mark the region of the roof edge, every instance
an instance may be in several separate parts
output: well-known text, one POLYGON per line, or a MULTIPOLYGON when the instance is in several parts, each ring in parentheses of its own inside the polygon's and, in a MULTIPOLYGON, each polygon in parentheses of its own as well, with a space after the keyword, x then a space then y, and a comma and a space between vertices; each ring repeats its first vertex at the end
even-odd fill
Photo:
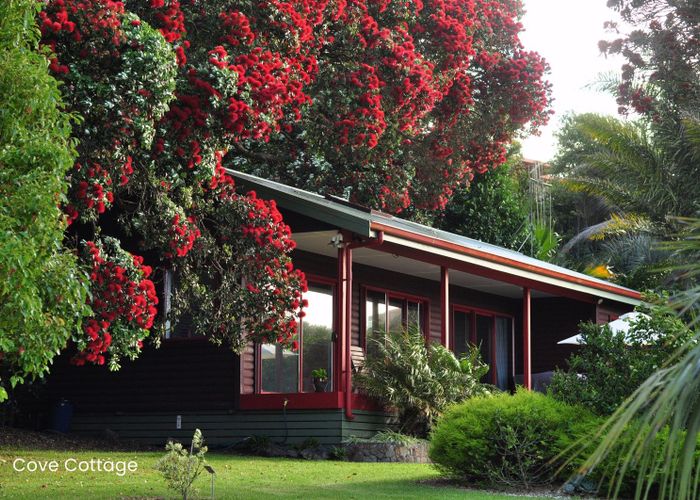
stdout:
POLYGON ((380 222, 372 221, 371 229, 419 243, 427 244, 482 260, 499 264, 519 270, 536 273, 551 278, 605 292, 641 302, 641 293, 612 283, 609 284, 591 280, 576 276, 572 276, 549 269, 479 250, 470 248, 438 238, 425 236, 420 234, 391 226, 380 222))

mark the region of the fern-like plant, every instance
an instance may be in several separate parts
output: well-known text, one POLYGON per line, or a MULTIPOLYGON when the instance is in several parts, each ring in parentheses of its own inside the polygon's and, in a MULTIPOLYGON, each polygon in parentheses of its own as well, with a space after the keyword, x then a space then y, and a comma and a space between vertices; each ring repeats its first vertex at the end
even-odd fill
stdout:
POLYGON ((189 451, 180 443, 169 441, 166 446, 167 454, 157 462, 155 466, 156 470, 160 471, 167 483, 168 487, 181 495, 183 500, 190 498, 193 491, 193 483, 201 473, 205 464, 205 455, 208 449, 204 444, 203 436, 200 430, 196 428, 189 451))
POLYGON ((423 335, 417 327, 411 326, 407 330, 389 333, 367 341, 374 343, 374 349, 370 349, 363 369, 355 378, 358 385, 369 395, 387 405, 398 409, 402 432, 421 437, 427 436, 434 422, 450 404, 464 400, 476 395, 486 393, 489 389, 479 381, 488 372, 488 366, 481 361, 478 349, 472 347, 465 358, 458 358, 444 346, 435 343, 427 344, 423 335))

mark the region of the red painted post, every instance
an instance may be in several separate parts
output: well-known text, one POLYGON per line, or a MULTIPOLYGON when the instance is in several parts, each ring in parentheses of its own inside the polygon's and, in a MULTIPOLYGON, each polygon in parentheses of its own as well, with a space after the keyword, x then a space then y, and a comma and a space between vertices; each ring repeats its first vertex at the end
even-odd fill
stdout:
POLYGON ((352 249, 348 246, 345 250, 345 259, 346 263, 345 270, 345 285, 344 290, 345 296, 345 320, 346 324, 345 331, 346 336, 345 347, 345 372, 346 376, 345 385, 345 417, 350 420, 355 419, 352 410, 352 360, 351 355, 352 333, 352 249))
POLYGON ((524 287, 523 290, 523 352, 523 384, 526 389, 531 390, 532 388, 531 371, 531 293, 530 288, 524 287))
POLYGON ((441 268, 441 344, 449 349, 451 347, 449 325, 450 325, 449 316, 449 269, 443 265, 441 268))
POLYGON ((345 290, 346 274, 346 248, 342 245, 337 252, 337 288, 336 319, 337 323, 336 350, 336 355, 335 386, 337 391, 344 392, 345 377, 346 367, 345 363, 346 359, 345 355, 347 338, 346 329, 347 324, 345 320, 346 312, 346 294, 345 290))

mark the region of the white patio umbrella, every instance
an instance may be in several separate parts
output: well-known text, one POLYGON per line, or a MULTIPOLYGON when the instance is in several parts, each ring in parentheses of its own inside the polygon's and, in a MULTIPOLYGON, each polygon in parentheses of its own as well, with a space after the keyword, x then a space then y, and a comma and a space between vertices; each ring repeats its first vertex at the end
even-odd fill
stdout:
MULTIPOLYGON (((643 313, 633 311, 622 315, 615 320, 608 323, 608 325, 615 335, 620 334, 627 335, 631 326, 631 322, 635 321, 641 318, 649 319, 649 316, 643 313)), ((563 344, 580 345, 585 343, 581 334, 578 334, 560 341, 556 344, 565 345, 563 344)), ((652 333, 650 336, 654 339, 658 337, 658 333, 652 333)))

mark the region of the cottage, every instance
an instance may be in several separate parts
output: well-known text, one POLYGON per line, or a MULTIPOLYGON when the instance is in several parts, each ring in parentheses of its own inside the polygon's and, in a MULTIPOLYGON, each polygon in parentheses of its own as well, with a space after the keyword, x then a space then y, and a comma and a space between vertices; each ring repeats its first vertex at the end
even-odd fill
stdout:
MULTIPOLYGON (((312 437, 325 444, 338 443, 351 435, 365 437, 382 428, 392 415, 353 389, 353 373, 361 366, 371 338, 411 323, 421 329, 427 341, 443 343, 459 355, 471 344, 477 344, 490 367, 487 380, 504 389, 512 389, 516 383, 532 388, 534 375, 561 366, 574 347, 556 343, 575 334, 580 321, 608 322, 640 302, 640 293, 511 251, 354 205, 336 197, 325 197, 242 173, 232 172, 238 184, 258 192, 261 197, 275 199, 298 244, 293 256, 295 265, 305 271, 309 281, 308 308, 300 326, 298 353, 273 345, 251 345, 240 357, 189 334, 186 323, 169 332, 160 349, 146 349, 137 361, 125 364, 120 372, 112 373, 100 367, 72 367, 60 362, 55 368, 48 386, 52 396, 66 398, 74 405, 73 431, 89 434, 110 429, 121 436, 160 444, 168 437, 188 439, 195 428, 201 428, 211 445, 230 445, 251 435, 268 436, 274 441, 294 443, 312 437), (330 375, 323 392, 316 392, 310 372, 322 368, 330 375)), ((165 276, 162 302, 166 308, 173 280, 165 276)))

